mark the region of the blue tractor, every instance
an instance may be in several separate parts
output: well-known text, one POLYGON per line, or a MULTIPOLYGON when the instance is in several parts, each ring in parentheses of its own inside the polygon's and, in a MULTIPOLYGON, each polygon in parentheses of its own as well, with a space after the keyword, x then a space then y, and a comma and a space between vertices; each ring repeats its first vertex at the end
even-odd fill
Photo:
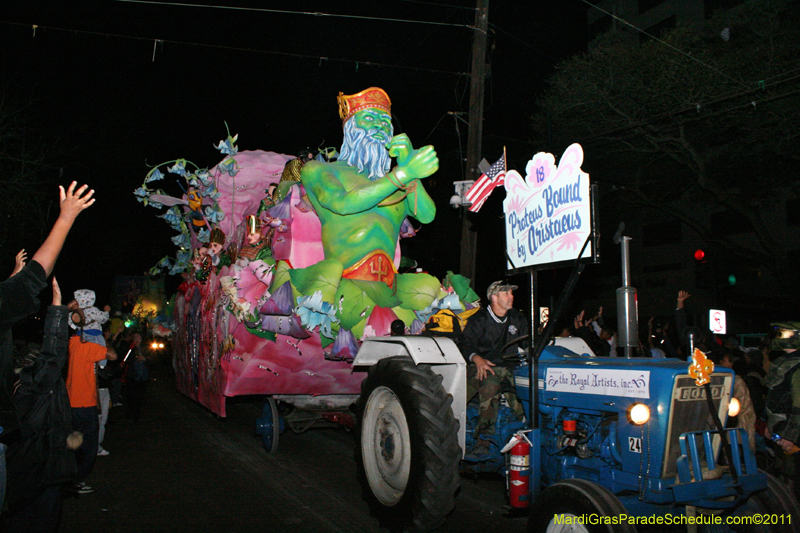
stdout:
POLYGON ((700 524, 705 531, 799 531, 800 508, 789 490, 768 474, 759 470, 743 429, 718 429, 710 405, 723 425, 732 407, 733 372, 718 368, 709 377, 708 386, 698 387, 685 360, 599 357, 555 345, 545 346, 537 362, 538 391, 531 391, 530 367, 522 364, 515 373, 516 393, 533 425, 516 419, 508 406, 500 409, 489 455, 464 458, 463 451, 471 448, 478 409, 465 401, 465 363, 451 339, 387 337, 366 340, 354 364, 370 367, 359 404, 358 451, 362 478, 371 491, 374 510, 404 521, 407 530, 430 530, 441 524, 452 507, 459 480, 459 467, 476 471, 504 473, 508 460, 501 451, 522 430, 531 443, 527 466, 516 473, 528 477, 529 531, 588 531, 633 532, 638 525, 700 524))

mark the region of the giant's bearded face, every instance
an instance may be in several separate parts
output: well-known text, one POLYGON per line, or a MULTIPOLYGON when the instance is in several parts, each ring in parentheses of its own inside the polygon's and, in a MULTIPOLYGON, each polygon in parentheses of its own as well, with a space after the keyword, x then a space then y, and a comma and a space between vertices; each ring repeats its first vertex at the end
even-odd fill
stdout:
POLYGON ((391 158, 385 146, 393 136, 393 129, 390 116, 386 113, 376 109, 366 109, 357 113, 344 124, 344 139, 340 153, 339 160, 345 161, 350 165, 358 168, 360 172, 368 171, 368 179, 376 179, 386 174, 391 167, 391 158))

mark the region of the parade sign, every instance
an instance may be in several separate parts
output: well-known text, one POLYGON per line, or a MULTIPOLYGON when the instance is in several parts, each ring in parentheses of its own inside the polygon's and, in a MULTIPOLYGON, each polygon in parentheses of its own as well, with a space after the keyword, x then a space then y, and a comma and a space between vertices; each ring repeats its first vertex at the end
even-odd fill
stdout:
POLYGON ((579 368, 551 368, 547 370, 545 382, 546 386, 545 390, 549 392, 565 392, 639 398, 650 398, 649 388, 650 382, 650 371, 618 370, 579 368))
POLYGON ((723 310, 709 309, 709 329, 715 334, 719 334, 723 335, 726 334, 726 312, 723 310))
MULTIPOLYGON (((583 245, 592 230, 591 204, 589 175, 581 170, 583 159, 583 149, 578 143, 568 146, 556 167, 554 155, 542 152, 538 153, 527 163, 525 179, 515 169, 508 172, 505 179, 506 197, 504 201, 506 236, 506 249, 509 260, 508 269, 539 265, 548 265, 577 259, 583 245)), ((591 238, 581 257, 586 258, 594 257, 591 238)))

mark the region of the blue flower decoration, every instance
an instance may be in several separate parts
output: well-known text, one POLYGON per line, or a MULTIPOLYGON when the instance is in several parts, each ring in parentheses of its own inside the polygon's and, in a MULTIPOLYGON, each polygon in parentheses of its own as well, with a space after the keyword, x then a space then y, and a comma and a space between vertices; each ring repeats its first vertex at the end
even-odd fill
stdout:
POLYGON ((210 223, 218 223, 223 219, 225 215, 223 211, 219 209, 215 209, 210 206, 204 206, 204 214, 207 219, 210 223))
POLYGON ((439 309, 449 309, 455 311, 463 311, 463 307, 459 299, 457 294, 451 293, 446 296, 435 303, 439 309))
POLYGON ((175 275, 183 272, 187 270, 189 265, 188 263, 177 263, 170 269, 169 274, 171 275, 175 275))
POLYGON ((418 320, 424 323, 426 323, 430 316, 434 314, 436 308, 434 307, 436 303, 435 301, 423 310, 416 311, 414 312, 418 320))
POLYGON ((424 309, 419 311, 414 311, 417 318, 424 323, 430 318, 430 316, 440 309, 450 309, 456 312, 464 311, 464 309, 456 293, 452 293, 439 300, 435 300, 428 306, 424 309))
POLYGON ((174 244, 180 248, 185 249, 190 248, 190 241, 188 235, 181 233, 171 238, 171 240, 174 244))
POLYGON ((207 169, 203 169, 196 172, 195 175, 202 183, 205 186, 212 184, 212 179, 207 169))
POLYGON ((207 243, 209 239, 210 235, 210 231, 207 227, 203 227, 198 233, 197 238, 199 242, 203 243, 207 243))
POLYGON ((140 202, 151 194, 150 190, 143 187, 140 187, 134 191, 134 195, 138 197, 138 199, 140 202))
POLYGON ((145 184, 148 183, 155 181, 164 179, 164 176, 162 172, 156 167, 149 173, 145 179, 145 184))
POLYGON ((163 214, 158 216, 160 218, 166 220, 173 229, 178 231, 182 231, 182 216, 180 210, 176 207, 172 207, 163 214))
POLYGON ((230 170, 233 169, 235 163, 233 159, 230 159, 218 164, 217 168, 222 172, 225 173, 229 173, 230 170))
POLYGON ((185 167, 187 161, 183 159, 178 159, 172 167, 168 168, 169 173, 178 174, 185 177, 190 176, 185 167))
POLYGON ((240 171, 236 167, 236 161, 231 158, 224 162, 219 164, 217 168, 218 168, 223 172, 228 173, 231 177, 235 177, 235 175, 240 171))
POLYGON ((221 191, 218 190, 214 184, 210 184, 204 188, 201 193, 202 197, 207 197, 216 200, 221 196, 221 191))
POLYGON ((156 275, 163 269, 172 269, 174 265, 173 266, 173 262, 169 256, 166 256, 160 260, 154 267, 150 269, 150 275, 156 275))
POLYGON ((312 330, 315 326, 320 326, 320 332, 325 336, 329 338, 333 337, 331 326, 332 322, 338 322, 338 318, 336 318, 336 308, 331 304, 322 300, 322 291, 316 291, 312 296, 303 296, 298 298, 298 307, 295 313, 300 317, 302 325, 307 329, 312 330))
POLYGON ((238 138, 238 134, 233 137, 228 136, 228 138, 224 141, 222 141, 214 147, 224 154, 229 155, 236 155, 238 152, 238 147, 234 145, 238 138))

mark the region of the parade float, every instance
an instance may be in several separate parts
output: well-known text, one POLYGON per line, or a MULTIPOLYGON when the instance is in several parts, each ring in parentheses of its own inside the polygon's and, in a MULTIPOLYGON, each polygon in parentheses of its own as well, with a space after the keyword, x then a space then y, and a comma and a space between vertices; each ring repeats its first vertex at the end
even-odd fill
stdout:
POLYGON ((415 234, 409 219, 425 224, 434 219, 435 207, 422 182, 439 168, 432 146, 414 149, 406 135, 392 136, 389 97, 375 87, 339 99, 345 141, 337 158, 327 151, 295 157, 262 151, 238 152, 235 135, 218 144, 224 160, 208 170, 179 159, 152 169, 136 194, 142 202, 165 211, 161 216, 176 230, 177 253, 154 267, 184 276, 174 310, 174 364, 179 389, 223 417, 227 397, 258 394, 268 398, 257 427, 268 450, 275 452, 282 419, 297 431, 319 420, 355 425, 357 469, 366 500, 381 526, 394 530, 427 532, 440 527, 454 507, 462 467, 474 472, 507 472, 510 507, 531 510, 526 531, 595 531, 636 532, 636 524, 723 524, 750 524, 748 516, 787 517, 771 529, 797 532, 789 518, 800 513, 797 502, 775 479, 759 470, 742 428, 724 429, 727 416, 736 415, 732 371, 713 368, 698 350, 689 369, 684 361, 602 357, 550 343, 554 327, 585 264, 596 261, 597 231, 589 178, 580 168, 584 156, 579 144, 568 147, 557 167, 551 154, 536 153, 524 177, 511 170, 505 178, 506 252, 510 271, 573 265, 571 275, 550 322, 535 343, 526 335, 527 349, 520 351, 512 389, 526 413, 521 421, 505 406, 498 413, 488 452, 463 454, 475 441, 479 406, 467 403, 466 362, 451 338, 423 335, 434 316, 465 317, 479 300, 466 279, 451 273, 441 281, 425 273, 400 273, 399 238, 415 234), (169 175, 180 180, 184 194, 174 197, 152 186, 169 175), (298 411, 277 411, 279 401, 298 411))
MULTIPOLYGON (((443 308, 458 313, 476 306, 478 298, 465 277, 449 273, 443 281, 425 273, 402 273, 399 239, 415 235, 415 224, 431 222, 436 210, 421 181, 439 168, 432 146, 414 150, 407 136, 391 134, 389 97, 380 89, 372 88, 354 95, 338 97, 346 140, 339 155, 333 149, 293 156, 260 150, 239 151, 235 135, 216 144, 224 159, 209 169, 179 158, 151 169, 135 194, 140 202, 161 211, 160 215, 175 231, 176 254, 164 258, 152 269, 183 277, 174 307, 173 364, 179 390, 219 415, 226 416, 225 398, 243 395, 266 395, 265 413, 275 415, 275 401, 284 402, 308 412, 316 412, 320 418, 350 424, 348 408, 356 401, 365 373, 353 371, 352 362, 364 338, 389 335, 392 323, 400 319, 405 334, 422 334, 430 317, 443 308), (177 181, 183 194, 168 194, 157 186, 174 188, 177 181)), ((276 446, 277 430, 264 439, 269 449, 276 446)))

